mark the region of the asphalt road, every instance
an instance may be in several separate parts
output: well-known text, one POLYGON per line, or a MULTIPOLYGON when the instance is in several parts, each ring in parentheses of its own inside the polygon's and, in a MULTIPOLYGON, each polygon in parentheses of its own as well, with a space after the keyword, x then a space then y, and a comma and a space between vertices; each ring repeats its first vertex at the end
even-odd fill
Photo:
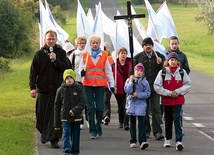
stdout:
MULTIPOLYGON (((148 140, 150 146, 145 150, 140 150, 139 148, 131 149, 129 146, 129 139, 130 137, 129 132, 124 130, 117 127, 118 123, 117 110, 116 102, 114 97, 111 98, 112 112, 112 118, 110 124, 107 126, 103 126, 103 136, 92 141, 89 137, 89 132, 85 123, 84 130, 81 130, 80 155, 131 155, 129 154, 139 155, 143 154, 150 155, 165 155, 169 154, 172 155, 176 154, 189 155, 214 155, 214 88, 213 90, 214 83, 214 78, 209 77, 197 72, 192 70, 190 74, 190 77, 192 81, 191 91, 186 95, 186 103, 183 107, 184 111, 184 119, 183 126, 185 135, 183 141, 185 149, 181 152, 175 151, 175 141, 171 148, 163 148, 163 141, 156 141, 152 135, 148 140)), ((36 150, 36 155, 62 155, 62 141, 60 141, 60 149, 52 149, 49 143, 45 144, 41 144, 40 140, 40 136, 37 132, 37 140, 35 148, 36 150)), ((102 6, 105 13, 110 17, 115 15, 116 9, 123 9, 116 5, 115 0, 101 0, 102 6)), ((98 4, 99 0, 91 0, 91 8, 94 8, 95 4, 98 4)))
MULTIPOLYGON (((214 82, 214 78, 211 78, 194 71, 192 71, 190 75, 192 82, 192 88, 190 92, 186 95, 186 103, 184 106, 184 122, 183 126, 185 135, 183 140, 185 149, 180 153, 184 155, 213 155, 214 153, 214 122, 213 124, 214 117, 213 113, 214 109, 214 90, 212 89, 212 85, 214 82)), ((175 154, 179 154, 175 149, 175 141, 171 148, 163 148, 163 141, 156 141, 152 135, 148 140, 150 146, 145 150, 141 150, 138 148, 133 149, 129 148, 129 139, 130 137, 129 132, 122 129, 117 128, 118 123, 117 110, 116 102, 114 97, 111 98, 112 110, 112 120, 108 126, 103 126, 103 136, 94 140, 89 139, 89 134, 86 123, 83 130, 81 130, 81 135, 80 150, 82 155, 128 155, 133 154, 138 155, 142 154, 151 155, 160 154, 158 155, 175 154)), ((40 137, 38 133, 37 136, 36 155, 62 155, 62 149, 52 149, 49 143, 45 144, 41 144, 39 137, 40 137)), ((62 146, 62 141, 60 141, 60 146, 62 146)))

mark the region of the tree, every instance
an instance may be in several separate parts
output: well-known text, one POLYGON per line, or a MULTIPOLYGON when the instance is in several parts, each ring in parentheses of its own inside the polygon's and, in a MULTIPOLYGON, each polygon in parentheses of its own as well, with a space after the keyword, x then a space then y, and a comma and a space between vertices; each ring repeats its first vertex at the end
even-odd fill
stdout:
POLYGON ((205 0, 205 4, 204 5, 200 4, 199 3, 199 8, 200 12, 198 16, 194 18, 197 20, 195 21, 205 21, 206 25, 207 23, 208 30, 208 34, 212 34, 210 35, 214 34, 214 0, 205 0))
POLYGON ((1 72, 0 76, 2 74, 3 79, 4 77, 4 73, 5 75, 6 71, 7 73, 10 68, 9 63, 9 59, 6 59, 2 57, 0 57, 0 74, 1 72))
POLYGON ((28 36, 28 32, 29 28, 26 25, 27 20, 24 18, 28 17, 26 16, 27 12, 24 17, 23 15, 19 9, 14 5, 13 1, 4 0, 0 0, 0 24, 1 22, 0 30, 1 34, 0 37, 0 57, 9 58, 14 58, 19 56, 23 54, 23 52, 29 51, 30 47, 28 36))
POLYGON ((59 5, 60 5, 60 7, 64 10, 68 9, 69 7, 72 3, 73 2, 75 1, 73 0, 48 0, 48 3, 54 6, 59 5))

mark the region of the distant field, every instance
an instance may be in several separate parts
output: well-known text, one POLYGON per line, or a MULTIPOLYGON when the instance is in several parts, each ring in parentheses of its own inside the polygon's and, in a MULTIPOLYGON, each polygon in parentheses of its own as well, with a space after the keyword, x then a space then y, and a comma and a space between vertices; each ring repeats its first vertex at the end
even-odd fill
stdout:
MULTIPOLYGON (((207 32, 207 28, 204 22, 196 22, 194 18, 198 15, 198 5, 196 4, 189 4, 185 9, 184 5, 179 5, 167 4, 173 18, 176 28, 180 41, 180 50, 184 52, 187 55, 191 69, 198 71, 209 76, 210 76, 214 77, 214 70, 210 68, 209 70, 210 66, 214 66, 214 60, 213 62, 214 54, 214 46, 212 46, 214 41, 214 36, 212 35, 208 35, 207 32)), ((146 18, 142 19, 141 20, 144 26, 146 26, 148 21, 148 14, 145 5, 142 5, 138 6, 134 6, 136 12, 139 13, 144 13, 146 14, 146 18)), ((167 49, 168 47, 168 41, 169 40, 165 39, 163 40, 163 44, 167 49)), ((156 5, 152 5, 152 6, 155 11, 159 8, 161 4, 154 4, 156 5)), ((125 2, 120 0, 120 4, 126 5, 126 3, 125 2)))

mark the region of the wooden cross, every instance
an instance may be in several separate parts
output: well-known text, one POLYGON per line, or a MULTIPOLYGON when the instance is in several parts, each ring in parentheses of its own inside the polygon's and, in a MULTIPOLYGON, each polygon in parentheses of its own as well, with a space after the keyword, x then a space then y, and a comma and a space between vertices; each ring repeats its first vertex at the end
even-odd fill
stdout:
POLYGON ((131 11, 131 1, 129 0, 127 2, 127 9, 128 15, 126 15, 114 16, 114 20, 124 19, 128 21, 128 25, 129 39, 130 52, 131 56, 132 68, 132 73, 134 73, 133 58, 134 49, 133 48, 133 37, 132 24, 132 20, 135 18, 145 18, 145 14, 133 14, 132 16, 131 11))

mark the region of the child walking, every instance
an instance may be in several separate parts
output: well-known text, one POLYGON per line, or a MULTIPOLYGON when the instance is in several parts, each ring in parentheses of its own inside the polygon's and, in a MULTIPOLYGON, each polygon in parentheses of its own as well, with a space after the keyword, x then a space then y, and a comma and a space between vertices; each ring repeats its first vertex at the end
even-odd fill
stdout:
POLYGON ((130 135, 131 137, 130 142, 130 146, 131 148, 135 148, 137 147, 136 142, 137 144, 136 129, 136 117, 138 120, 138 138, 140 146, 140 149, 145 150, 149 145, 147 141, 146 136, 145 118, 147 105, 146 100, 150 95, 151 94, 150 87, 148 82, 144 76, 144 67, 142 63, 138 63, 134 68, 134 75, 131 75, 126 81, 124 88, 125 91, 128 95, 126 103, 126 112, 130 117, 130 135))
POLYGON ((165 131, 165 136, 164 147, 171 147, 172 139, 172 125, 174 121, 175 134, 176 148, 176 150, 180 151, 184 149, 184 146, 182 142, 183 136, 181 121, 181 113, 182 105, 183 105, 185 101, 184 96, 190 89, 191 85, 191 81, 185 70, 180 68, 179 65, 179 57, 176 52, 172 52, 168 55, 168 59, 164 64, 165 68, 160 71, 159 72, 155 80, 154 84, 154 88, 157 93, 161 95, 163 108, 164 109, 165 131))
POLYGON ((78 155, 80 152, 79 148, 80 140, 80 125, 82 118, 82 112, 84 108, 85 104, 85 99, 83 94, 83 90, 82 86, 75 81, 76 77, 76 73, 71 69, 68 69, 64 71, 63 76, 63 80, 64 80, 62 84, 58 89, 56 95, 54 107, 54 120, 55 130, 60 130, 61 125, 62 126, 64 135, 63 138, 63 151, 64 155, 75 154, 73 155, 78 155))

